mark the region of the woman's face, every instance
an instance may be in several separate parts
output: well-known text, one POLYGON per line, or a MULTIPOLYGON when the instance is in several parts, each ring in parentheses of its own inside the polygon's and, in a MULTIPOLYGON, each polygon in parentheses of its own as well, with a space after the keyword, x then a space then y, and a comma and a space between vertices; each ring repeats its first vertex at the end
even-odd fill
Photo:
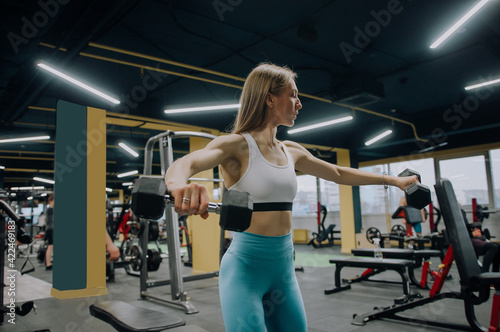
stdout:
POLYGON ((277 123, 277 125, 284 125, 289 127, 293 126, 295 119, 297 118, 298 112, 302 107, 300 100, 298 96, 298 90, 296 86, 295 82, 292 78, 289 85, 280 91, 278 95, 271 94, 272 106, 270 110, 273 117, 277 123))

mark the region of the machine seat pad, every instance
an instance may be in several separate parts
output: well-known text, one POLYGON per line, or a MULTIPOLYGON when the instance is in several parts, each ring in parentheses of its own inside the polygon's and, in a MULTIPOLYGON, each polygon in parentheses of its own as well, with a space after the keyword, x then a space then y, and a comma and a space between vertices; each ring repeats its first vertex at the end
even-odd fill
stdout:
POLYGON ((106 301, 91 305, 89 309, 91 315, 110 324, 119 331, 128 332, 154 332, 185 325, 186 323, 184 320, 176 316, 153 310, 143 308, 132 305, 122 301, 106 301))
POLYGON ((410 260, 396 259, 379 259, 368 257, 356 257, 347 257, 331 259, 329 261, 330 263, 345 266, 352 267, 375 268, 392 268, 407 267, 412 265, 414 263, 410 260))

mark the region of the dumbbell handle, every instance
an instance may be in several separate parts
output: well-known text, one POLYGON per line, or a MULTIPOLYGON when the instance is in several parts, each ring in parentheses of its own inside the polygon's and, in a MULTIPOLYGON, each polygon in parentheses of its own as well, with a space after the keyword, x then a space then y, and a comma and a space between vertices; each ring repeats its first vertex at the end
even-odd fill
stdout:
MULTIPOLYGON (((212 213, 220 214, 222 209, 222 203, 219 203, 209 202, 207 212, 212 213)), ((167 205, 172 206, 174 206, 175 202, 173 197, 169 195, 165 195, 165 200, 167 205)))

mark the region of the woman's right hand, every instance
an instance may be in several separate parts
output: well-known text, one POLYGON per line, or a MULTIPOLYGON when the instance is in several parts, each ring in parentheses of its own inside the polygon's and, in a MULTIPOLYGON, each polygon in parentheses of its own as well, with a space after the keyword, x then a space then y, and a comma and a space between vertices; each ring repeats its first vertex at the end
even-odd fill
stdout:
POLYGON ((196 183, 192 183, 169 191, 171 195, 175 201, 175 212, 181 215, 200 215, 204 220, 209 216, 207 211, 209 203, 208 196, 208 192, 205 186, 196 183))

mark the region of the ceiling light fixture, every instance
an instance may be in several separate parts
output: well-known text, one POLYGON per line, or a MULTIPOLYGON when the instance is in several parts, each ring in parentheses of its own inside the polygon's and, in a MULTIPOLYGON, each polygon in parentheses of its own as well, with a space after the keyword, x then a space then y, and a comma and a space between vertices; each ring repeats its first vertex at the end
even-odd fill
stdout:
POLYGON ((126 186, 126 187, 134 185, 133 184, 133 182, 125 182, 127 183, 122 183, 122 186, 126 186))
POLYGON ((46 135, 48 136, 44 136, 26 137, 20 138, 2 139, 1 138, 0 143, 8 143, 15 142, 28 141, 43 140, 50 139, 50 136, 46 135))
POLYGON ((42 190, 46 188, 43 186, 31 186, 29 187, 11 187, 11 191, 26 190, 42 190))
POLYGON ((33 180, 46 183, 53 184, 56 182, 53 180, 38 177, 34 177, 33 180))
POLYGON ((446 142, 444 142, 438 145, 434 146, 433 146, 420 150, 419 153, 424 153, 435 149, 446 145, 449 143, 446 142))
POLYGON ((120 178, 132 175, 138 174, 138 170, 133 170, 135 171, 125 172, 127 173, 118 174, 117 177, 120 178))
POLYGON ((48 65, 40 62, 36 65, 45 70, 62 78, 67 81, 88 91, 94 94, 115 104, 120 104, 120 101, 98 90, 67 75, 56 69, 55 69, 48 65))
POLYGON ((113 189, 106 187, 105 190, 107 192, 112 192, 113 190, 113 189))
POLYGON ((177 113, 194 112, 202 111, 217 110, 230 109, 239 108, 241 104, 230 104, 228 105, 217 105, 213 106, 195 107, 187 108, 164 110, 165 114, 173 114, 177 113))
POLYGON ((498 83, 500 83, 500 78, 498 79, 497 79, 481 83, 465 87, 465 90, 470 90, 486 86, 498 83))
POLYGON ((6 169, 5 168, 5 166, 0 166, 0 170, 6 169))
POLYGON ((462 25, 468 20, 487 3, 490 0, 482 0, 478 3, 468 12, 451 27, 440 37, 429 47, 432 49, 436 48, 443 42, 451 35, 462 25))
POLYGON ((320 128, 326 126, 334 125, 335 124, 352 120, 354 118, 351 116, 346 116, 348 117, 344 117, 329 121, 324 122, 295 129, 290 130, 286 133, 291 134, 293 134, 314 129, 320 128))
POLYGON ((392 130, 388 130, 380 134, 366 142, 365 143, 366 146, 368 146, 372 144, 389 135, 392 133, 392 130))
POLYGON ((118 145, 130 154, 135 157, 139 157, 139 154, 132 149, 124 143, 120 142, 118 145))

